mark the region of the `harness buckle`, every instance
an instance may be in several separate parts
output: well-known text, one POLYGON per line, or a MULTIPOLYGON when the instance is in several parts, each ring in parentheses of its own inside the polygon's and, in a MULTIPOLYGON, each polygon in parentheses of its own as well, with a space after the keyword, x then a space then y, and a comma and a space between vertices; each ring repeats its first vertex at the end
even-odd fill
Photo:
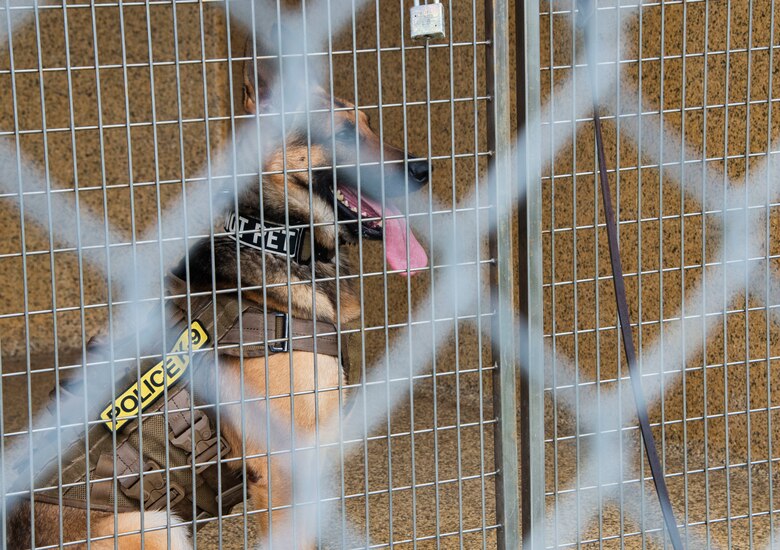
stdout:
POLYGON ((176 433, 176 428, 171 421, 177 417, 169 414, 169 428, 168 437, 171 444, 187 453, 189 462, 195 467, 196 474, 200 473, 211 465, 207 463, 217 456, 217 439, 208 416, 202 410, 196 410, 191 425, 186 416, 183 424, 184 428, 180 433, 176 433), (194 439, 194 458, 192 453, 194 439))
POLYGON ((129 477, 120 478, 119 483, 121 491, 129 498, 143 502, 145 509, 150 511, 155 510, 166 509, 169 494, 171 509, 185 498, 186 492, 179 484, 173 481, 167 483, 160 466, 152 460, 146 460, 142 472, 129 477), (143 476, 143 494, 141 494, 141 487, 140 476, 143 476))
POLYGON ((178 483, 171 481, 168 485, 168 491, 163 490, 159 490, 155 492, 151 492, 148 499, 144 498, 144 505, 146 510, 165 510, 167 507, 167 496, 170 495, 170 509, 172 509, 186 497, 186 491, 178 483))
POLYGON ((275 321, 275 343, 269 343, 267 346, 269 351, 273 353, 285 353, 289 351, 289 318, 287 313, 274 313, 275 321), (282 333, 280 336, 280 323, 282 333))

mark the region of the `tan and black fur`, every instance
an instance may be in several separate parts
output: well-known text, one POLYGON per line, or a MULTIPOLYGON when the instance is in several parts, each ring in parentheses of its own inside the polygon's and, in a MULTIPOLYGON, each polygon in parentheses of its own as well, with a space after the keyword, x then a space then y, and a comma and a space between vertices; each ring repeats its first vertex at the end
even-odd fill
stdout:
MULTIPOLYGON (((298 317, 346 324, 358 317, 360 306, 355 278, 336 282, 336 246, 357 242, 358 231, 371 240, 382 238, 381 228, 363 227, 334 201, 334 163, 339 166, 335 175, 339 182, 354 182, 359 174, 362 192, 377 198, 382 184, 386 197, 397 196, 426 184, 429 164, 382 142, 371 128, 366 114, 318 88, 310 96, 312 113, 307 124, 290 123, 291 130, 283 133, 277 124, 262 126, 265 136, 261 145, 264 172, 279 172, 263 176, 261 186, 249 185, 238 196, 239 212, 260 218, 261 203, 265 220, 293 224, 350 221, 335 228, 335 223, 314 229, 317 254, 313 265, 291 263, 290 282, 304 281, 308 284, 272 286, 244 292, 244 298, 266 305, 269 311, 287 312, 298 317), (336 318, 337 292, 341 319, 336 318), (323 280, 311 285, 312 276, 323 280)), ((272 399, 271 416, 276 426, 295 426, 297 447, 311 439, 315 431, 338 414, 339 398, 337 389, 343 373, 336 357, 295 351, 291 370, 288 353, 271 354, 267 364, 263 357, 243 360, 243 396, 241 392, 242 365, 237 357, 225 356, 220 359, 219 402, 251 401, 242 407, 246 425, 242 438, 240 405, 221 407, 221 432, 233 449, 228 457, 262 456, 246 460, 248 496, 255 511, 291 504, 290 453, 275 454, 269 467, 265 454, 291 449, 290 429, 275 432, 267 449, 266 400, 266 388, 274 397, 296 393, 293 419, 290 396, 272 399), (268 503, 269 486, 274 500, 268 503)), ((209 239, 195 245, 189 253, 188 277, 193 290, 212 288, 212 268, 218 288, 235 288, 240 283, 242 287, 288 282, 287 259, 242 246, 237 254, 236 242, 226 237, 216 237, 212 249, 209 239)), ((36 545, 59 544, 59 515, 64 515, 65 542, 86 538, 86 511, 36 502, 36 545)), ((276 109, 273 90, 279 75, 276 67, 268 61, 245 64, 243 105, 247 114, 268 115, 276 109)), ((153 550, 168 548, 179 549, 191 548, 186 527, 180 527, 167 532, 164 512, 145 512, 144 549, 153 550)), ((291 547, 289 509, 257 515, 260 533, 266 534, 272 524, 272 542, 282 542, 281 547, 291 547)), ((30 504, 20 504, 9 522, 9 549, 30 546, 30 504)), ((118 543, 120 550, 140 548, 140 511, 118 515, 118 543)), ((91 545, 94 549, 114 548, 114 517, 110 513, 92 512, 90 537, 110 537, 91 545)), ((340 254, 339 275, 352 273, 344 254, 340 254)))

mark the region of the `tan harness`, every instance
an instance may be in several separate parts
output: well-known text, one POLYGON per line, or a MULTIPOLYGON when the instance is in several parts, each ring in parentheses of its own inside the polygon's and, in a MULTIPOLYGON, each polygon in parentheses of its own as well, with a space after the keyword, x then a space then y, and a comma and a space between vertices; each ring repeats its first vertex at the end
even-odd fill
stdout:
MULTIPOLYGON (((184 348, 169 351, 166 357, 159 355, 163 338, 147 349, 154 349, 157 355, 145 356, 140 365, 135 361, 115 385, 126 392, 117 395, 100 416, 97 409, 89 409, 90 420, 107 419, 88 430, 88 452, 83 437, 63 452, 61 480, 62 499, 59 495, 58 459, 54 457, 46 466, 39 487, 51 487, 35 494, 36 501, 108 512, 138 511, 143 501, 143 510, 170 509, 186 520, 219 515, 243 500, 243 480, 239 469, 226 467, 220 460, 230 451, 229 443, 217 436, 214 392, 215 348, 219 353, 250 358, 295 350, 339 357, 339 340, 336 327, 327 322, 293 318, 278 312, 264 312, 262 306, 244 299, 240 304, 236 293, 189 297, 184 296, 185 282, 170 275, 167 284, 172 296, 166 299, 166 320, 168 324, 165 340, 170 350, 171 341, 184 348), (138 413, 121 418, 121 400, 139 405, 143 429, 139 430, 138 413), (167 399, 154 399, 153 390, 167 394, 167 399), (182 377, 171 384, 174 375, 182 377), (142 404, 148 395, 150 404, 142 404)), ((64 379, 58 388, 61 395, 89 395, 88 383, 64 379)), ((105 355, 105 345, 93 340, 89 348, 88 362, 105 355)), ((348 363, 345 342, 341 349, 344 368, 348 363)))

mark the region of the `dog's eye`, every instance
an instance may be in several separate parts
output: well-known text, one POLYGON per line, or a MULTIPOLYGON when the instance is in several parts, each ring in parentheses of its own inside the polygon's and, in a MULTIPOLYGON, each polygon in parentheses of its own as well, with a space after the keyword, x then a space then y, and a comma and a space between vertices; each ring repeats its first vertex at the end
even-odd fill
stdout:
POLYGON ((343 124, 339 127, 336 135, 337 139, 342 140, 355 140, 355 128, 352 124, 346 123, 348 124, 343 124))

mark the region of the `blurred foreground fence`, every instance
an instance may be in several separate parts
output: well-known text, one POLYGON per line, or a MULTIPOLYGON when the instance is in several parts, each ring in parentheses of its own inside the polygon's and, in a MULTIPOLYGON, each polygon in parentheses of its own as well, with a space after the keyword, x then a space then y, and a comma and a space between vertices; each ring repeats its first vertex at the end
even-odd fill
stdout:
POLYGON ((412 40, 410 9, 420 2, 201 0, 33 3, 17 0, 0 4, 0 273, 2 533, 6 548, 110 548, 387 547, 663 547, 668 542, 641 444, 620 338, 597 175, 586 48, 595 48, 609 170, 634 333, 650 415, 685 547, 772 548, 778 543, 774 491, 779 469, 775 432, 780 344, 780 191, 777 180, 776 6, 774 0, 596 1, 596 40, 586 45, 573 0, 530 2, 496 0, 443 3, 441 26, 429 40, 412 40), (111 411, 145 381, 170 380, 173 365, 184 365, 185 377, 158 386, 140 416, 160 425, 141 424, 128 447, 111 411), (98 439, 112 452, 90 457, 98 439), (181 388, 189 388, 194 398, 176 402, 181 388))

